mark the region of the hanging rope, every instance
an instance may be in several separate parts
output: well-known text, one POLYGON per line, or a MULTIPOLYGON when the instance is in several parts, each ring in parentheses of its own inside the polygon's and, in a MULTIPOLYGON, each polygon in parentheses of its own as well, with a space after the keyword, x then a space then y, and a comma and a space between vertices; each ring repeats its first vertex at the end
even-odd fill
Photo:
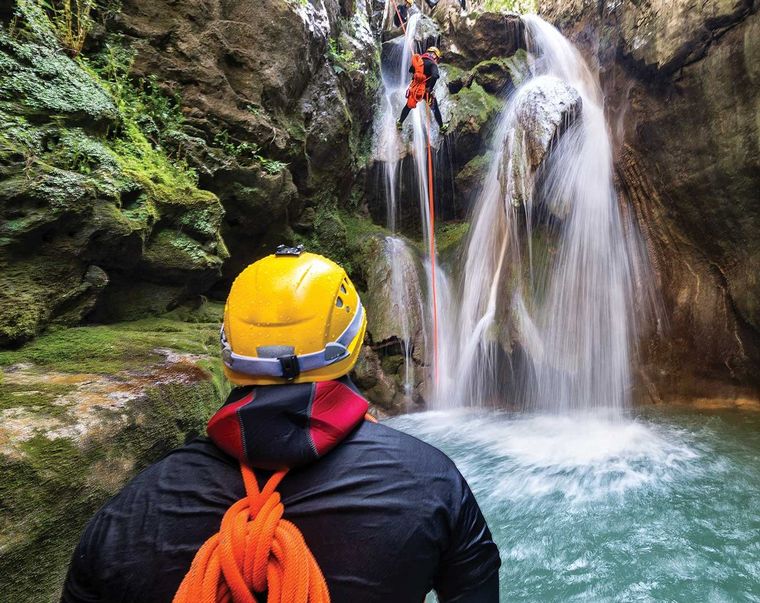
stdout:
POLYGON ((432 153, 430 135, 431 125, 430 112, 430 100, 428 96, 426 100, 427 128, 428 190, 429 230, 430 234, 429 241, 429 251, 431 266, 432 298, 433 330, 433 371, 434 383, 437 387, 439 381, 438 344, 438 317, 437 294, 436 250, 435 233, 435 214, 433 168, 432 153))
POLYGON ((326 583, 321 571, 298 528, 292 523, 283 519, 283 506, 276 488, 287 471, 275 472, 260 492, 254 472, 248 466, 240 463, 247 496, 234 504, 225 513, 218 533, 210 537, 198 551, 174 598, 173 603, 258 603, 254 593, 267 593, 267 601, 271 603, 329 603, 330 598, 326 583))
POLYGON ((398 16, 405 38, 406 36, 406 25, 404 19, 402 18, 399 10, 395 0, 389 0, 393 2, 393 4, 396 14, 398 16))

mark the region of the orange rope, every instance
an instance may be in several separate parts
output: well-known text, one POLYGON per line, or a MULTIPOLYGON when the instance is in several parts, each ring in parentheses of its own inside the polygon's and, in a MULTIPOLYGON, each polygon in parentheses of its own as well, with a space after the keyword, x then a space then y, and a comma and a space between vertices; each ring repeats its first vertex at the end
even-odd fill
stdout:
POLYGON ((398 6, 395 0, 391 0, 393 1, 394 8, 396 13, 399 18, 399 22, 401 23, 402 30, 404 34, 405 38, 406 36, 406 31, 405 22, 401 16, 399 9, 398 11, 398 6))
POLYGON ((297 526, 282 518, 284 509, 279 494, 275 489, 287 472, 282 470, 274 474, 260 492, 254 472, 248 466, 240 463, 247 496, 232 505, 224 515, 219 532, 208 539, 197 553, 174 598, 173 603, 257 603, 255 593, 268 593, 267 601, 275 603, 329 603, 330 597, 323 575, 297 526))
POLYGON ((430 101, 426 102, 427 116, 427 147, 428 169, 428 189, 429 223, 430 238, 429 249, 431 268, 432 293, 433 315, 433 325, 434 385, 438 385, 439 368, 438 363, 438 324, 436 262, 435 223, 434 188, 433 185, 433 167, 430 137, 431 122, 430 117, 430 101))

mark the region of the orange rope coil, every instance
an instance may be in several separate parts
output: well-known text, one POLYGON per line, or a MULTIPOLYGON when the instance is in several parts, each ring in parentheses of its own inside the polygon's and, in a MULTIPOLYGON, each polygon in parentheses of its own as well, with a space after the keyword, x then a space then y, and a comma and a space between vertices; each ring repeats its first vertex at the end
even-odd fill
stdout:
POLYGON ((256 593, 267 593, 267 601, 274 603, 329 603, 330 597, 324 577, 300 531, 294 524, 282 518, 284 509, 279 493, 274 490, 288 471, 284 470, 274 474, 260 492, 254 472, 248 466, 240 464, 247 496, 232 505, 224 515, 219 532, 210 537, 198 551, 174 598, 173 603, 257 603, 256 593))

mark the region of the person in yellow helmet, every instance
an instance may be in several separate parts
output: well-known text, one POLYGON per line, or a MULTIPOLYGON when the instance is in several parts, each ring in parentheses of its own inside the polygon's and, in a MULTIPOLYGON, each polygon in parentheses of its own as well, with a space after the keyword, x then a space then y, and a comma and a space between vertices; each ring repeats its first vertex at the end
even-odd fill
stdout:
POLYGON ((277 252, 250 265, 234 281, 227 300, 220 337, 224 372, 235 387, 226 402, 207 424, 207 437, 196 438, 139 474, 89 522, 73 555, 62 596, 62 603, 159 603, 199 601, 250 601, 362 603, 419 603, 433 589, 442 603, 497 603, 499 553, 469 487, 450 459, 438 450, 410 436, 366 418, 368 404, 347 376, 357 362, 368 320, 359 296, 347 273, 330 259, 295 248, 280 247, 277 252))
POLYGON ((401 130, 410 111, 416 107, 418 103, 424 101, 428 103, 441 133, 445 134, 446 130, 434 92, 434 88, 440 76, 438 64, 442 54, 438 47, 430 46, 424 54, 413 54, 409 71, 412 75, 412 80, 406 92, 406 103, 397 122, 397 129, 401 130))

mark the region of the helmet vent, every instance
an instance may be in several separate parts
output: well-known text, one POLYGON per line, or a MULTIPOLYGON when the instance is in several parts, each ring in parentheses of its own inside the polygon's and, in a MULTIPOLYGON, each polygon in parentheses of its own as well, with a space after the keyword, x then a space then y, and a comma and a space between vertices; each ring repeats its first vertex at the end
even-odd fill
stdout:
POLYGON ((347 292, 347 288, 346 290, 345 284, 341 284, 341 286, 340 288, 342 293, 346 294, 347 292))
POLYGON ((336 307, 340 308, 343 307, 344 303, 342 298, 339 295, 336 300, 336 307))

